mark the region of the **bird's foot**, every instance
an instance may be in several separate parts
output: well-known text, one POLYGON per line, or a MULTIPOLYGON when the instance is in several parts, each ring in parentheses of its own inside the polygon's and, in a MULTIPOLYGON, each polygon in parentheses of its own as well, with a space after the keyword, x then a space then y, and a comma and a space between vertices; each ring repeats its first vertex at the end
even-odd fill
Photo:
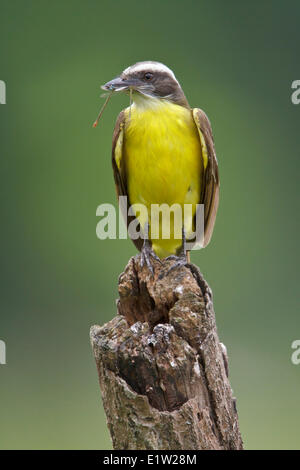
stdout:
POLYGON ((166 258, 165 257, 165 261, 174 261, 174 265, 173 263, 172 265, 164 275, 165 276, 166 276, 175 269, 179 267, 186 266, 190 265, 186 255, 187 254, 182 253, 179 255, 171 255, 166 258))
POLYGON ((148 269, 149 270, 152 276, 154 276, 154 270, 152 262, 153 259, 157 261, 161 264, 162 263, 159 257, 156 255, 151 246, 150 243, 144 243, 143 247, 140 254, 140 265, 142 269, 146 265, 148 269))

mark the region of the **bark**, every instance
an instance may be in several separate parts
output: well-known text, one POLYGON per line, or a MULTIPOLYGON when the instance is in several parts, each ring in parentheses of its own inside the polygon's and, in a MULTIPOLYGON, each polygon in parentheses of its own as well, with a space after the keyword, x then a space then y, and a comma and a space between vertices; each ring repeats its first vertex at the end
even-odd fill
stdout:
POLYGON ((220 343, 217 332, 211 291, 196 265, 179 266, 168 272, 173 261, 165 260, 161 265, 154 260, 155 273, 153 278, 147 267, 140 268, 140 256, 131 259, 119 279, 118 315, 104 326, 93 326, 91 330, 91 340, 96 361, 103 401, 114 449, 185 450, 208 449, 242 449, 242 440, 240 435, 236 405, 228 379, 228 364, 225 346, 220 343))

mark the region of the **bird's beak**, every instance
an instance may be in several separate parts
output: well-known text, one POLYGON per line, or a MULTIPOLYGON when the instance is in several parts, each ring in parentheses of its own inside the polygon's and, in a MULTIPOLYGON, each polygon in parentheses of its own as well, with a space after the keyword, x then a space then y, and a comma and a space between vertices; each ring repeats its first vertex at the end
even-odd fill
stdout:
POLYGON ((114 79, 101 86, 102 89, 106 91, 124 91, 129 89, 130 88, 136 88, 140 85, 140 81, 137 79, 123 79, 120 77, 118 77, 114 79))

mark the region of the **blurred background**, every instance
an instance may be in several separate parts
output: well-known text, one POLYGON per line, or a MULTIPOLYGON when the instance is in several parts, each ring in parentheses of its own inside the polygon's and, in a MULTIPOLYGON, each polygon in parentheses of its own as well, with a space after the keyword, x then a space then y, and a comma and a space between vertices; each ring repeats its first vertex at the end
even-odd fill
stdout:
POLYGON ((124 1, 74 0, 0 0, 0 77, 7 85, 7 105, 0 105, 1 193, 1 301, 0 338, 7 344, 7 365, 0 366, 0 449, 111 449, 111 444, 102 407, 96 369, 89 342, 89 327, 95 323, 102 324, 114 317, 118 275, 136 250, 129 240, 99 240, 96 236, 96 207, 103 202, 116 204, 111 164, 111 137, 117 113, 128 104, 128 98, 119 96, 112 99, 97 129, 91 127, 102 103, 100 85, 114 77, 127 66, 141 60, 159 60, 172 68, 182 85, 190 104, 205 109, 212 123, 221 177, 221 200, 213 240, 206 249, 192 253, 192 260, 198 265, 213 289, 219 336, 228 348, 231 381, 237 401, 241 429, 246 449, 300 448, 299 422, 300 367, 291 363, 291 343, 300 337, 298 290, 298 194, 300 106, 291 103, 291 82, 299 78, 300 2, 268 0, 247 2, 212 0, 124 1))

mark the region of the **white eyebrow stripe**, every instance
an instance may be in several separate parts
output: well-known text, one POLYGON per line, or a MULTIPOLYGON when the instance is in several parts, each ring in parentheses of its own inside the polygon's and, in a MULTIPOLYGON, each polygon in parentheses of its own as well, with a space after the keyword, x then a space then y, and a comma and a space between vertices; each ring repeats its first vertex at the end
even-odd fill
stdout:
POLYGON ((164 72, 168 73, 177 83, 177 80, 172 70, 170 69, 165 65, 161 63, 157 62, 146 61, 144 62, 138 63, 131 66, 127 68, 122 72, 125 74, 135 72, 139 72, 145 70, 145 72, 147 71, 160 72, 164 72))

